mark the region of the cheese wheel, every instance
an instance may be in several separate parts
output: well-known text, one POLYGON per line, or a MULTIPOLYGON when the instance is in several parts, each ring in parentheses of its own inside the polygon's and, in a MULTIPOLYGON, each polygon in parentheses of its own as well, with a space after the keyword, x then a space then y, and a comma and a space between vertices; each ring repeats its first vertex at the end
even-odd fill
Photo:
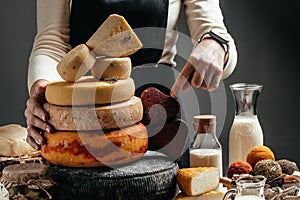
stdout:
POLYGON ((142 47, 142 45, 139 39, 133 31, 130 26, 127 22, 124 17, 116 14, 112 14, 105 20, 97 30, 89 39, 85 44, 98 54, 107 56, 116 57, 125 57, 130 55, 134 53, 142 47))
POLYGON ((117 103, 109 105, 91 106, 78 107, 60 106, 52 105, 54 104, 45 103, 43 107, 48 112, 50 119, 49 121, 53 126, 56 130, 66 130, 70 131, 81 130, 88 130, 109 129, 123 127, 134 124, 142 120, 143 114, 143 106, 140 98, 134 96, 131 99, 117 103))
POLYGON ((198 195, 217 189, 219 185, 219 169, 216 167, 196 167, 194 168, 183 168, 178 170, 177 175, 177 182, 180 189, 186 194, 191 196, 198 195))
POLYGON ((134 95, 135 87, 134 82, 131 78, 123 80, 111 81, 98 81, 90 76, 86 76, 74 83, 71 83, 63 81, 53 82, 48 84, 45 92, 46 100, 50 103, 55 105, 66 106, 80 106, 85 105, 106 104, 118 102, 130 99, 134 95))
POLYGON ((87 73, 94 65, 96 61, 96 60, 95 56, 91 53, 88 47, 84 44, 80 44, 67 53, 58 64, 57 66, 57 70, 61 77, 65 80, 69 82, 73 82, 77 80, 87 73))
POLYGON ((120 129, 117 129, 103 132, 101 131, 86 132, 58 131, 51 134, 46 132, 44 135, 47 140, 47 144, 42 146, 41 151, 41 155, 48 161, 54 164, 63 166, 74 167, 84 167, 111 166, 123 164, 135 161, 142 157, 145 152, 147 151, 148 145, 147 131, 145 126, 141 122, 139 124, 120 129))
POLYGON ((170 160, 165 156, 154 151, 147 151, 143 157, 136 162, 120 166, 113 168, 109 167, 87 168, 74 168, 58 166, 48 163, 51 176, 57 184, 53 190, 53 199, 75 200, 84 199, 115 200, 119 199, 126 200, 173 200, 178 191, 176 181, 176 173, 178 169, 177 163, 170 160))
POLYGON ((26 142, 27 132, 26 128, 21 126, 22 125, 14 124, 8 124, 0 127, 0 156, 11 157, 12 157, 37 154, 39 152, 34 149, 26 142))
POLYGON ((117 58, 113 58, 101 56, 96 58, 96 62, 92 69, 91 70, 92 75, 97 79, 105 80, 106 79, 112 78, 121 79, 125 79, 130 78, 132 64, 131 66, 131 60, 129 57, 117 58))

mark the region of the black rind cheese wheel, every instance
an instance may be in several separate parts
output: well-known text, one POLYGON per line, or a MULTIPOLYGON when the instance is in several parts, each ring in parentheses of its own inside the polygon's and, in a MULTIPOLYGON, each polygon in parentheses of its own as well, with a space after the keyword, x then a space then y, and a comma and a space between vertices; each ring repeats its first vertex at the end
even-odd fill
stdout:
POLYGON ((176 179, 176 174, 178 170, 178 165, 168 159, 165 155, 152 151, 148 151, 143 158, 132 164, 121 166, 119 168, 113 169, 107 167, 95 168, 70 168, 49 164, 51 178, 58 184, 54 190, 54 199, 65 200, 87 200, 101 199, 114 200, 170 200, 175 198, 177 190, 176 179))

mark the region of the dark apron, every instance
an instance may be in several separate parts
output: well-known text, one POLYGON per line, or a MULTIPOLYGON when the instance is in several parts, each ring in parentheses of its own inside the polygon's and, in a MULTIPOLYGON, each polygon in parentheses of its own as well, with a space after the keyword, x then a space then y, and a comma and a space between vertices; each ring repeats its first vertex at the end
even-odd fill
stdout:
POLYGON ((145 48, 140 49, 139 51, 131 56, 133 66, 149 63, 157 63, 161 56, 164 47, 165 37, 165 29, 167 26, 169 0, 72 0, 71 14, 70 19, 70 43, 72 47, 74 47, 79 44, 85 43, 110 14, 118 14, 124 17, 132 28, 136 33, 145 48), (159 27, 159 29, 150 29, 146 27, 159 27), (155 48, 146 48, 150 46, 155 48))

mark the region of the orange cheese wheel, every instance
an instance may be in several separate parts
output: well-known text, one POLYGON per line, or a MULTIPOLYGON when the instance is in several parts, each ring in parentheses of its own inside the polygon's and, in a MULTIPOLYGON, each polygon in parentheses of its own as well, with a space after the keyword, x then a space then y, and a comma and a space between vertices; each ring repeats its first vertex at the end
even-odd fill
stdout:
POLYGON ((54 82, 48 84, 45 92, 46 100, 50 103, 55 105, 64 106, 81 106, 85 105, 106 104, 118 102, 130 99, 134 95, 135 87, 133 79, 129 78, 124 80, 110 81, 98 81, 91 76, 86 76, 74 83, 62 81, 54 82))
POLYGON ((141 123, 124 128, 104 132, 100 131, 86 132, 58 131, 54 133, 46 133, 44 134, 47 140, 47 144, 42 146, 41 151, 41 155, 48 161, 54 164, 69 167, 88 167, 113 166, 123 164, 135 161, 142 157, 147 150, 148 146, 148 136, 146 127, 141 123))

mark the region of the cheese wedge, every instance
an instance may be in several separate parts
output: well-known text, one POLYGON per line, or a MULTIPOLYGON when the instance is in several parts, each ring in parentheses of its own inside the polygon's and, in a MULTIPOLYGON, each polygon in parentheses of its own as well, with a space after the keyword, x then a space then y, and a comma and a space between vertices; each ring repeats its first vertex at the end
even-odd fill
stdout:
POLYGON ((109 16, 97 30, 89 39, 86 43, 86 45, 98 54, 107 56, 116 57, 123 57, 128 56, 134 53, 142 47, 142 45, 139 39, 131 28, 127 22, 124 17, 116 14, 113 14, 109 16))
POLYGON ((139 124, 120 129, 117 129, 103 132, 99 131, 88 132, 86 131, 81 132, 71 131, 58 131, 54 133, 46 133, 44 134, 47 140, 47 144, 42 146, 41 151, 41 155, 48 161, 54 164, 63 166, 74 167, 86 167, 109 166, 123 164, 135 161, 143 156, 148 147, 147 129, 141 122, 139 124))
POLYGON ((177 182, 180 189, 186 194, 192 196, 198 195, 217 189, 219 185, 219 169, 216 167, 197 167, 195 168, 183 168, 178 170, 177 175, 177 182))
POLYGON ((86 76, 74 83, 67 82, 63 81, 53 82, 48 84, 46 88, 45 95, 47 101, 52 104, 62 106, 80 106, 87 105, 104 104, 108 104, 122 101, 130 99, 134 95, 135 87, 134 82, 131 78, 123 80, 99 81, 90 76, 86 76))
POLYGON ((189 196, 183 193, 180 193, 177 195, 175 200, 222 200, 224 195, 224 193, 223 192, 215 191, 211 191, 200 195, 194 196, 189 196))
POLYGON ((27 132, 26 128, 21 126, 22 125, 14 124, 9 124, 0 127, 0 156, 11 157, 36 154, 37 152, 39 152, 34 149, 26 142, 27 132))
POLYGON ((43 105, 44 109, 48 112, 50 118, 49 123, 51 123, 56 130, 66 130, 70 131, 83 130, 90 130, 107 129, 118 128, 127 126, 132 125, 142 120, 143 114, 143 106, 140 98, 134 96, 131 99, 117 103, 111 104, 112 105, 88 106, 73 107, 67 106, 57 106, 52 104, 46 103, 43 105))
POLYGON ((96 58, 96 62, 92 69, 91 70, 92 76, 96 78, 97 79, 103 80, 111 78, 122 79, 126 79, 130 77, 131 73, 131 69, 132 65, 131 64, 131 59, 128 57, 116 58, 106 57, 104 56, 100 56, 96 58))
POLYGON ((87 46, 83 44, 77 46, 67 53, 58 64, 57 66, 57 70, 61 77, 65 80, 69 82, 73 82, 79 79, 89 71, 94 65, 96 61, 96 57, 92 54, 87 46))

